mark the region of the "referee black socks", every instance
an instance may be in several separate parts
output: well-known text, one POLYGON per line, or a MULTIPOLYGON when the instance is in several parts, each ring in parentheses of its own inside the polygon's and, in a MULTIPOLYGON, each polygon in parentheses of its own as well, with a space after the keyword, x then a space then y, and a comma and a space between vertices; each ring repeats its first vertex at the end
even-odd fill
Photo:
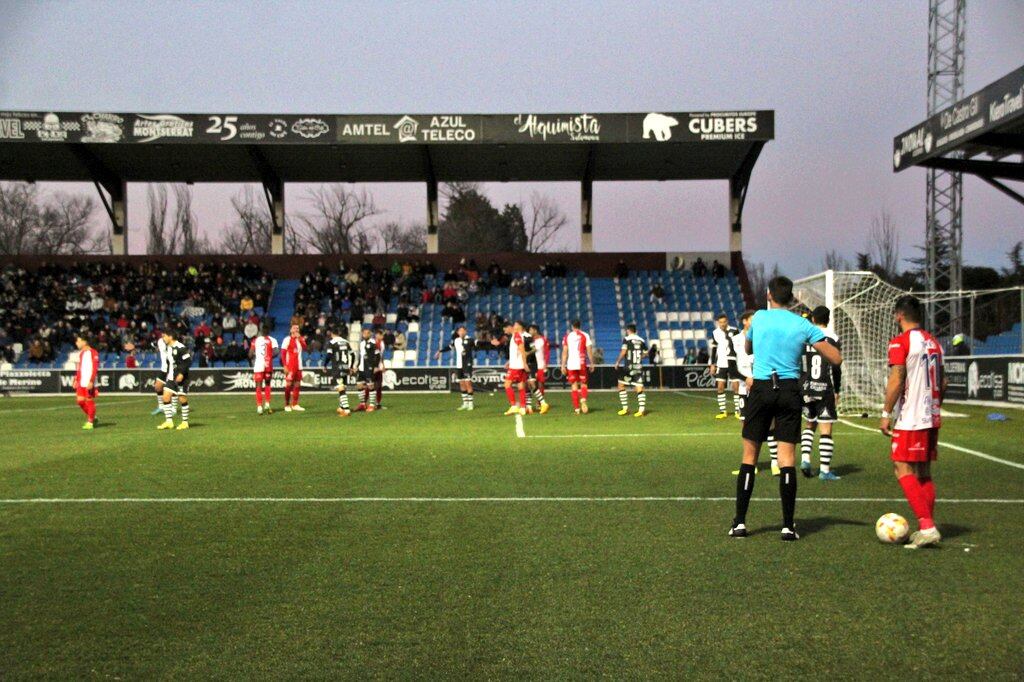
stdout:
POLYGON ((736 510, 736 514, 733 525, 744 524, 747 512, 754 487, 755 475, 755 465, 743 463, 740 467, 737 479, 736 510))
POLYGON ((793 466, 781 467, 780 476, 780 497, 782 506, 783 518, 783 527, 793 529, 797 489, 797 485, 796 468, 793 466))

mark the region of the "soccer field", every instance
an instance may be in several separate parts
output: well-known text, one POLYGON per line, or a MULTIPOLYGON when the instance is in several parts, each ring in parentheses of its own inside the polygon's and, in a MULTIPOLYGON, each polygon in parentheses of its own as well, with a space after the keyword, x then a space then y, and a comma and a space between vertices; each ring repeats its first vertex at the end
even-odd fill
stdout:
POLYGON ((942 440, 1004 461, 943 447, 936 470, 937 520, 945 538, 941 548, 911 552, 875 541, 873 521, 885 511, 911 515, 892 476, 886 439, 842 423, 837 428, 835 470, 844 478, 835 484, 801 478, 797 511, 801 542, 780 543, 778 485, 766 470, 758 475, 748 540, 728 539, 739 450, 738 421, 715 421, 710 394, 651 393, 648 418, 618 417, 615 393, 591 394, 592 414, 572 416, 567 394, 553 394, 550 414, 524 418, 525 437, 518 437, 502 397, 478 396, 476 412, 457 414, 458 396, 387 395, 387 411, 337 418, 332 395, 306 396, 307 412, 257 417, 251 397, 195 395, 191 431, 157 432, 152 398, 100 397, 98 429, 81 432, 82 415, 68 398, 17 398, 0 401, 0 623, 0 677, 458 677, 462 678, 667 677, 1017 677, 1024 673, 1020 619, 1024 609, 1024 414, 1011 410, 1007 423, 988 422, 983 408, 953 407, 968 417, 947 420, 942 440))

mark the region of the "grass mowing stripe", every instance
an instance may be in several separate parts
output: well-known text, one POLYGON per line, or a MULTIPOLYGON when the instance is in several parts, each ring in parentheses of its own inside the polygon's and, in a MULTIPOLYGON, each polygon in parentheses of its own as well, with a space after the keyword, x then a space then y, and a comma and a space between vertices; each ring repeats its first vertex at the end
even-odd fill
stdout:
MULTIPOLYGON (((17 408, 0 410, 0 416, 7 414, 18 413, 48 411, 63 410, 69 409, 80 410, 76 402, 72 401, 67 404, 55 406, 30 408, 17 408)), ((141 395, 133 398, 115 401, 103 402, 98 402, 97 405, 101 408, 111 405, 135 403, 147 398, 141 395)))
MULTIPOLYGON (((985 453, 949 443, 940 441, 938 445, 948 448, 1008 466, 1024 470, 1024 464, 1019 463, 995 457, 985 453)), ((841 418, 840 422, 849 426, 866 431, 879 432, 878 429, 874 429, 853 423, 847 420, 841 418)))
MULTIPOLYGON (((227 504, 231 503, 318 504, 412 503, 416 504, 487 503, 538 503, 543 502, 566 503, 619 502, 735 502, 735 497, 669 496, 638 497, 611 496, 607 497, 519 497, 498 498, 492 497, 460 498, 205 498, 16 498, 0 499, 0 505, 114 504, 227 504)), ((961 504, 1024 505, 1024 499, 976 498, 957 499, 949 498, 935 501, 944 504, 961 504)), ((829 503, 833 502, 872 503, 888 503, 905 502, 904 498, 800 498, 799 502, 829 503)), ((751 498, 751 502, 778 502, 778 498, 751 498)))

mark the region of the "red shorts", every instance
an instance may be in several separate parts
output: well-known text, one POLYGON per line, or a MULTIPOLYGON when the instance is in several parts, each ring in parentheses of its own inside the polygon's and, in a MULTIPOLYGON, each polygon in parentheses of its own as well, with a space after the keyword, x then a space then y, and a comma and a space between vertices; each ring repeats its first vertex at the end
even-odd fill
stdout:
POLYGON ((538 369, 535 374, 536 381, 540 384, 544 384, 546 380, 546 369, 538 369))
POLYGON ((567 370, 566 378, 569 383, 578 383, 585 384, 588 380, 588 369, 584 367, 578 370, 567 370))
POLYGON ((506 380, 515 383, 521 383, 527 381, 527 372, 523 369, 508 369, 506 376, 506 380))
POLYGON ((293 370, 295 371, 286 370, 286 381, 297 382, 301 382, 303 375, 302 370, 293 370), (288 378, 290 375, 290 379, 288 378))
POLYGON ((894 461, 905 462, 928 462, 937 460, 938 428, 917 430, 893 430, 891 459, 894 461))
POLYGON ((254 372, 254 381, 257 386, 265 381, 269 383, 272 377, 272 371, 270 372, 254 372))
POLYGON ((98 394, 96 387, 89 389, 82 387, 76 387, 76 396, 77 400, 95 399, 98 394))

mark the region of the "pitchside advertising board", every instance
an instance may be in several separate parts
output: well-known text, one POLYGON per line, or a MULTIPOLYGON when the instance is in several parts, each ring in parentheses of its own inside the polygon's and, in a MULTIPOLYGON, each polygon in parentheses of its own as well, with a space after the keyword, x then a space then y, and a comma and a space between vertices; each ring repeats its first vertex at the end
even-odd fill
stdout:
POLYGON ((964 142, 1016 120, 1024 120, 1024 66, 965 98, 896 137, 894 141, 893 164, 895 171, 900 171, 930 157, 938 156, 964 142))
MULTIPOLYGON (((385 391, 410 392, 445 392, 458 390, 458 377, 453 369, 441 367, 407 367, 384 370, 382 378, 385 391)), ((59 370, 13 370, 0 373, 0 393, 73 394, 75 372, 59 370)), ((189 389, 190 393, 205 393, 248 394, 254 391, 253 371, 244 369, 195 369, 190 372, 189 389)), ((650 388, 695 389, 712 388, 713 382, 704 365, 644 367, 645 382, 650 388)), ((96 383, 100 394, 151 394, 160 375, 158 370, 116 370, 99 370, 96 383)), ((478 368, 473 373, 474 386, 480 391, 495 390, 503 386, 504 370, 500 368, 478 368)), ((335 384, 326 371, 306 370, 303 379, 304 391, 328 392, 335 390, 335 384)), ((598 366, 591 371, 589 386, 595 389, 615 388, 618 374, 612 366, 598 366)), ((548 375, 548 387, 563 388, 566 384, 559 368, 551 368, 548 375)), ((274 374, 272 388, 279 391, 284 389, 284 374, 279 371, 274 374)), ((355 387, 355 377, 348 377, 347 382, 350 388, 355 387)))
POLYGON ((1024 356, 971 356, 945 358, 944 367, 948 381, 947 398, 953 400, 996 402, 1024 405, 1024 356))
POLYGON ((593 113, 546 114, 532 113, 483 115, 477 114, 308 115, 201 114, 78 112, 30 112, 0 111, 0 140, 33 143, 158 144, 328 144, 381 145, 436 144, 648 143, 771 140, 774 136, 774 111, 667 112, 603 114, 593 113))

